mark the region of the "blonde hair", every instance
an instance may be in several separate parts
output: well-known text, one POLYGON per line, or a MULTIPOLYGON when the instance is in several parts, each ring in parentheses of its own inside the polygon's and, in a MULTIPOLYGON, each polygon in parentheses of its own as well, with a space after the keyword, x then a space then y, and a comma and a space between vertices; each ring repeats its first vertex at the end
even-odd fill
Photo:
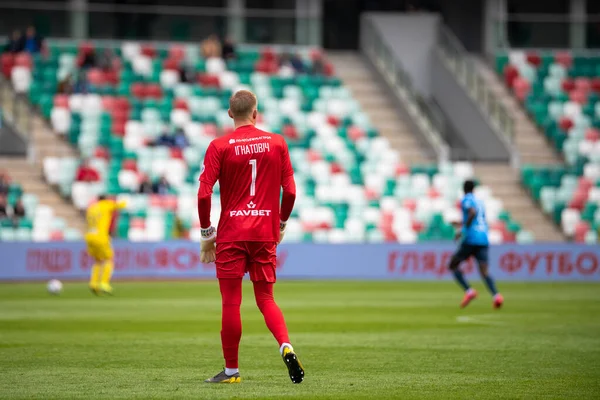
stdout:
POLYGON ((233 94, 230 98, 229 103, 229 108, 234 119, 241 118, 249 117, 257 106, 257 99, 255 94, 250 91, 246 90, 239 90, 233 94))

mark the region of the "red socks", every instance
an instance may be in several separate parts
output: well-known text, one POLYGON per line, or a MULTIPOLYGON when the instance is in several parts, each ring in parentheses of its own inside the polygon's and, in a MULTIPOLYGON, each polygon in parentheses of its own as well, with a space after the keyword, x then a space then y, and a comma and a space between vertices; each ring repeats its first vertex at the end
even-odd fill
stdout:
MULTIPOLYGON (((226 368, 238 368, 238 356, 239 344, 242 332, 242 327, 240 311, 242 296, 242 278, 238 279, 219 279, 219 283, 222 299, 222 320, 221 339, 226 368)), ((273 295, 273 283, 269 283, 264 281, 253 282, 256 301, 257 305, 264 317, 267 326, 277 341, 280 346, 284 343, 289 343, 289 337, 283 314, 275 302, 273 295)))
POLYGON ((238 352, 242 331, 242 327, 240 311, 242 296, 242 278, 237 279, 219 279, 219 283, 222 300, 222 322, 221 337, 223 353, 225 361, 226 368, 238 368, 238 352))
POLYGON ((284 343, 290 343, 289 336, 285 321, 282 312, 274 300, 273 293, 273 288, 274 284, 263 281, 253 282, 256 302, 259 309, 263 315, 267 326, 277 341, 280 346, 284 343))

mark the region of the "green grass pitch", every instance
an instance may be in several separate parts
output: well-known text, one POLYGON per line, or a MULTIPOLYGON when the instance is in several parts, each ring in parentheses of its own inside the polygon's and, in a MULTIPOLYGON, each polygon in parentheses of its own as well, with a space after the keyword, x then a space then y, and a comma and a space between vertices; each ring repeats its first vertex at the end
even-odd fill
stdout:
POLYGON ((292 340, 307 372, 304 384, 292 385, 275 343, 256 308, 249 282, 245 287, 242 315, 244 327, 240 353, 242 385, 207 385, 201 381, 219 372, 223 364, 220 346, 220 302, 216 281, 115 283, 116 297, 93 297, 82 283, 66 283, 62 296, 48 296, 44 284, 0 284, 0 398, 23 399, 334 399, 479 399, 488 398, 583 399, 600 398, 600 284, 548 284, 498 283, 506 299, 504 310, 492 311, 490 295, 479 285, 480 297, 468 309, 458 310, 461 294, 455 283, 281 281, 276 288, 276 297, 286 316, 292 340))

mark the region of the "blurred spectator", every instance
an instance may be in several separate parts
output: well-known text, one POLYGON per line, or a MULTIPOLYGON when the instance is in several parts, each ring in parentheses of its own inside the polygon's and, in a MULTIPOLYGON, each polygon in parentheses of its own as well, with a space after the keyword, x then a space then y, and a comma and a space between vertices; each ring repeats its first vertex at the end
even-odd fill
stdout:
POLYGON ((165 129, 157 139, 153 142, 151 143, 155 146, 160 146, 173 147, 175 146, 175 142, 173 134, 172 136, 169 131, 165 129))
POLYGON ((73 86, 73 93, 82 94, 86 94, 89 92, 90 88, 90 84, 87 78, 87 75, 85 71, 80 71, 77 80, 73 86))
POLYGON ((13 217, 23 218, 26 215, 24 206, 21 198, 19 198, 13 207, 13 217))
POLYGON ((315 75, 323 75, 325 72, 325 63, 322 56, 320 55, 316 57, 312 60, 312 62, 311 73, 315 75))
POLYGON ((43 43, 43 39, 38 35, 34 26, 31 25, 27 28, 24 40, 24 50, 33 53, 38 53, 42 49, 43 43))
POLYGON ((183 129, 179 128, 175 131, 175 133, 173 137, 174 146, 183 149, 188 146, 189 146, 189 142, 187 138, 183 129))
POLYGON ((233 42, 231 38, 227 38, 223 41, 222 50, 222 56, 224 60, 232 59, 236 59, 235 47, 233 42))
POLYGON ((144 175, 140 184, 139 191, 137 191, 141 194, 149 194, 153 193, 153 185, 151 181, 147 175, 144 175))
POLYGON ((91 68, 95 67, 97 62, 95 50, 91 49, 89 52, 85 53, 85 54, 82 61, 81 67, 85 69, 87 68, 91 68))
POLYGON ((0 195, 0 220, 8 217, 7 208, 7 203, 6 196, 2 195, 0 195))
POLYGON ((115 57, 111 49, 105 49, 102 53, 98 58, 98 64, 97 62, 98 67, 105 71, 107 71, 113 69, 113 63, 115 59, 115 57))
POLYGON ((163 175, 153 186, 153 193, 156 194, 164 195, 169 194, 171 188, 170 185, 165 177, 163 175))
POLYGON ((19 30, 14 30, 9 37, 6 45, 4 50, 5 52, 16 53, 23 51, 24 47, 23 36, 19 30))
POLYGON ((85 159, 79 167, 77 171, 75 180, 81 182, 95 182, 99 181, 100 177, 98 172, 92 167, 89 164, 85 159))
POLYGON ((216 35, 212 34, 206 39, 201 43, 201 48, 202 56, 205 58, 217 57, 221 57, 221 46, 219 41, 216 35))
POLYGON ((66 77, 59 82, 57 90, 59 94, 71 94, 73 90, 72 76, 73 75, 69 73, 66 77))
POLYGON ((8 176, 4 171, 0 171, 0 195, 7 195, 9 190, 10 180, 8 176))
POLYGON ((178 72, 180 77, 180 81, 183 83, 195 83, 196 81, 196 76, 195 71, 194 71, 183 64, 179 64, 181 65, 178 68, 178 72))

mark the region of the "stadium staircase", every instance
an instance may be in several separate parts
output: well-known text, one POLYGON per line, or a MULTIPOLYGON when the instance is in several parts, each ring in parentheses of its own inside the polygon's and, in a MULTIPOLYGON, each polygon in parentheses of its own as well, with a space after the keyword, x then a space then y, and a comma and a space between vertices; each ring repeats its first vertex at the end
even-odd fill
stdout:
MULTIPOLYGON (((537 240, 544 241, 561 241, 566 240, 556 225, 548 218, 544 214, 523 187, 520 181, 519 171, 505 164, 494 164, 474 163, 476 175, 493 188, 494 193, 502 200, 507 211, 533 233, 537 240)), ((491 68, 484 61, 478 60, 476 64, 480 74, 496 97, 513 117, 516 149, 519 153, 519 159, 522 164, 545 165, 562 165, 561 158, 548 142, 543 134, 535 125, 527 115, 522 107, 491 68)))
POLYGON ((519 153, 521 164, 548 165, 562 165, 562 159, 547 140, 543 133, 528 116, 523 108, 505 85, 491 67, 481 60, 476 61, 480 73, 492 91, 513 117, 514 125, 514 132, 516 139, 516 146, 519 153))
MULTIPOLYGON (((51 207, 54 211, 54 216, 64 219, 69 226, 82 232, 85 228, 85 222, 83 216, 70 202, 66 200, 43 179, 42 162, 46 157, 65 157, 78 155, 76 150, 63 140, 57 140, 48 123, 39 112, 29 110, 29 117, 29 137, 30 157, 0 157, 0 170, 6 170, 14 181, 21 182, 24 192, 36 196, 41 204, 51 207)), ((4 96, 2 107, 6 110, 13 110, 12 102, 17 98, 15 92, 14 96, 4 96)))
POLYGON ((398 151, 405 162, 410 165, 417 164, 426 164, 436 162, 426 154, 417 139, 403 120, 396 109, 394 100, 383 85, 377 78, 374 73, 367 65, 359 53, 349 52, 328 52, 328 58, 335 68, 337 76, 344 82, 360 105, 362 110, 368 115, 380 134, 388 139, 393 149, 398 151))
POLYGON ((565 241, 557 226, 550 219, 545 216, 537 205, 522 186, 520 180, 520 175, 509 165, 501 163, 474 163, 475 174, 480 180, 493 189, 494 195, 502 201, 505 210, 509 212, 511 216, 529 230, 538 241, 552 241, 554 242, 565 241))

